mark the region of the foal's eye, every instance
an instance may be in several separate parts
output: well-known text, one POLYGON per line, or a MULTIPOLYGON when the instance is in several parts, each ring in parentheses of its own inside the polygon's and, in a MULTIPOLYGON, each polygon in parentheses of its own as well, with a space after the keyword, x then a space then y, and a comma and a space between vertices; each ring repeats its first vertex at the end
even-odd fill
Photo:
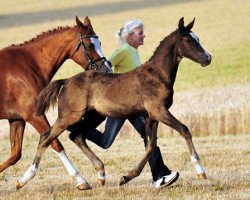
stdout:
POLYGON ((189 43, 191 43, 191 38, 188 38, 187 41, 189 43))
POLYGON ((94 49, 95 47, 96 46, 92 43, 91 43, 87 46, 91 49, 94 49))

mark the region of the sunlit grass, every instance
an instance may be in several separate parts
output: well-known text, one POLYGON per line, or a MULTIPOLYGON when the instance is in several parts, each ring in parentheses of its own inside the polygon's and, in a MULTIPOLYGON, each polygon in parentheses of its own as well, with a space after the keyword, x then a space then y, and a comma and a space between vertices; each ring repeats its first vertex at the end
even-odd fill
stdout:
MULTIPOLYGON (((159 190, 154 190, 151 183, 152 179, 148 163, 141 175, 130 182, 126 186, 118 187, 119 178, 124 175, 138 163, 144 152, 143 142, 140 137, 132 138, 118 138, 110 149, 104 150, 89 142, 88 143, 94 151, 105 164, 107 178, 106 187, 99 186, 96 181, 97 175, 91 163, 75 145, 68 139, 61 139, 70 158, 80 172, 88 181, 93 186, 93 190, 89 191, 78 191, 75 184, 75 180, 68 175, 60 160, 50 148, 46 150, 36 177, 25 186, 17 192, 15 189, 15 182, 24 172, 32 162, 37 144, 38 136, 24 140, 24 144, 29 143, 29 147, 23 149, 23 157, 15 166, 8 169, 0 174, 0 199, 25 199, 32 194, 32 198, 37 199, 108 199, 150 199, 207 199, 211 200, 218 199, 250 199, 249 168, 250 157, 248 148, 250 141, 249 135, 195 137, 193 140, 207 173, 208 180, 200 180, 196 177, 196 173, 194 167, 190 161, 190 155, 184 140, 181 136, 175 135, 171 137, 159 137, 158 144, 161 149, 164 160, 172 170, 177 170, 180 174, 180 178, 173 186, 159 190)), ((9 144, 7 139, 0 140, 0 146, 4 147, 4 152, 6 156, 0 158, 0 162, 6 159, 9 151, 9 144)))
MULTIPOLYGON (((71 1, 67 0, 63 2, 57 1, 52 2, 47 0, 42 4, 32 0, 27 4, 26 0, 12 2, 1 0, 2 5, 5 7, 4 14, 11 14, 33 12, 51 11, 51 13, 64 10, 81 7, 89 7, 89 13, 77 13, 82 19, 85 15, 89 15, 95 30, 102 42, 102 48, 106 57, 109 57, 117 47, 114 34, 127 19, 140 18, 144 21, 146 27, 145 31, 146 37, 144 46, 139 48, 142 62, 146 62, 151 56, 161 40, 166 36, 176 29, 180 17, 184 16, 186 24, 191 21, 195 16, 196 20, 193 30, 199 37, 203 45, 211 54, 213 58, 211 65, 205 69, 201 69, 197 64, 186 60, 182 61, 175 86, 175 90, 186 90, 207 87, 215 87, 229 85, 249 83, 249 59, 250 55, 249 50, 250 44, 249 31, 250 33, 249 22, 249 1, 240 0, 236 2, 232 0, 227 0, 179 1, 174 1, 170 0, 166 1, 149 1, 139 4, 134 0, 134 5, 139 5, 139 9, 135 12, 134 9, 122 8, 116 7, 122 12, 107 13, 101 15, 91 15, 91 9, 95 9, 95 6, 104 6, 105 4, 110 7, 119 5, 118 2, 123 3, 124 1, 105 0, 105 1, 98 0, 89 2, 83 2, 79 0, 71 1)), ((8 46, 13 43, 20 43, 33 37, 41 32, 60 26, 67 25, 75 25, 75 20, 73 15, 72 19, 43 22, 36 24, 30 24, 0 29, 0 47, 8 46)), ((53 79, 69 77, 83 70, 73 62, 67 61, 59 71, 53 79)), ((130 5, 132 1, 126 2, 130 5)))

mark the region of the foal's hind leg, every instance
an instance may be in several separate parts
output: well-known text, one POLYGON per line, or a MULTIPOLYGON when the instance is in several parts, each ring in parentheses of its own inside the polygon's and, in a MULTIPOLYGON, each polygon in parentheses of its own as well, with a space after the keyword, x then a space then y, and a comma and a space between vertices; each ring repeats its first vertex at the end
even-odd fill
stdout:
POLYGON ((25 121, 23 120, 9 120, 10 128, 10 136, 11 150, 11 154, 10 158, 0 165, 0 172, 1 172, 10 166, 15 164, 21 157, 22 147, 23 137, 25 125, 25 121))
MULTIPOLYGON (((77 183, 77 187, 80 191, 83 187, 84 188, 86 181, 81 175, 68 158, 66 153, 62 145, 58 139, 56 137, 56 139, 52 141, 51 145, 50 145, 59 157, 63 163, 70 176, 74 177, 76 179, 77 183)), ((48 121, 45 115, 38 116, 34 115, 33 115, 26 120, 41 134, 45 133, 46 130, 47 132, 50 128, 49 122, 48 121)), ((34 177, 36 172, 35 170, 31 170, 29 175, 26 176, 27 179, 32 179, 29 177, 34 177)), ((21 181, 26 182, 26 180, 23 180, 21 181)), ((23 183, 19 182, 20 185, 23 185, 21 184, 23 183)))
POLYGON ((140 162, 134 169, 130 171, 128 175, 122 177, 119 184, 120 186, 128 182, 134 178, 138 176, 139 176, 149 159, 152 154, 154 148, 155 148, 157 140, 156 139, 157 129, 158 125, 158 121, 152 120, 151 118, 147 117, 145 119, 145 128, 146 134, 148 138, 148 142, 146 148, 146 153, 143 158, 140 162))
MULTIPOLYGON (((33 178, 32 176, 30 179, 26 179, 25 176, 31 172, 29 171, 37 171, 39 165, 43 154, 47 147, 51 144, 53 140, 57 138, 68 126, 73 124, 80 120, 82 115, 83 115, 83 112, 67 112, 67 114, 64 113, 63 118, 62 115, 57 119, 54 125, 51 130, 40 136, 40 140, 38 146, 35 158, 32 165, 18 182, 17 185, 17 190, 21 187, 33 178), (24 177, 26 181, 27 182, 23 182, 24 177)), ((85 182, 84 190, 88 189, 92 189, 91 188, 87 182, 85 182)))
POLYGON ((99 159, 96 155, 89 147, 86 142, 86 139, 84 138, 80 135, 71 140, 83 151, 83 153, 89 158, 98 174, 98 182, 102 185, 106 184, 105 183, 105 171, 103 162, 99 159))
MULTIPOLYGON (((192 139, 192 135, 187 127, 175 118, 168 110, 164 110, 161 116, 158 116, 160 121, 165 124, 171 127, 180 133, 184 138, 185 139, 188 146, 189 150, 191 154, 191 160, 193 164, 194 164, 199 178, 206 179, 206 174, 204 169, 200 161, 200 159, 195 149, 192 139)), ((162 112, 157 112, 160 113, 162 112)))
POLYGON ((98 176, 98 182, 102 185, 106 184, 105 183, 105 173, 104 166, 102 162, 96 155, 88 146, 85 139, 87 133, 88 135, 88 131, 95 128, 99 125, 104 121, 106 117, 104 117, 99 114, 94 110, 90 110, 85 114, 84 119, 79 122, 68 130, 72 131, 69 136, 70 139, 83 151, 85 155, 89 158, 97 172, 98 176))

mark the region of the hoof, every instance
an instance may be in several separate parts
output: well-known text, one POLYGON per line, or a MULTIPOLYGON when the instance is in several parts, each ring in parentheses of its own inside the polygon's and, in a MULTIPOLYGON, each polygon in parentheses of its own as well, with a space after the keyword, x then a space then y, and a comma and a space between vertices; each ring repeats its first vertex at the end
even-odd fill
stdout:
POLYGON ((83 183, 79 185, 76 187, 80 190, 90 190, 93 188, 87 183, 83 183))
POLYGON ((204 173, 200 174, 197 174, 198 178, 203 179, 207 179, 206 174, 204 173))
POLYGON ((126 176, 122 176, 124 177, 121 177, 119 184, 119 186, 121 186, 127 183, 129 180, 126 176))
POLYGON ((97 179, 98 183, 103 186, 105 185, 105 180, 103 179, 97 179))
POLYGON ((16 184, 16 189, 18 190, 24 186, 24 184, 23 184, 18 181, 16 184))

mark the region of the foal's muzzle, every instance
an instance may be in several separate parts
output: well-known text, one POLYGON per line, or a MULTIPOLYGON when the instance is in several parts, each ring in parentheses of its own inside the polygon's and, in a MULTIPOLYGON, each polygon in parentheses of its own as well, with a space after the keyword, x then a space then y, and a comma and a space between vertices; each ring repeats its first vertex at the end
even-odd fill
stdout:
POLYGON ((201 63, 202 67, 205 67, 211 63, 212 58, 210 54, 206 52, 205 53, 204 55, 201 63))

